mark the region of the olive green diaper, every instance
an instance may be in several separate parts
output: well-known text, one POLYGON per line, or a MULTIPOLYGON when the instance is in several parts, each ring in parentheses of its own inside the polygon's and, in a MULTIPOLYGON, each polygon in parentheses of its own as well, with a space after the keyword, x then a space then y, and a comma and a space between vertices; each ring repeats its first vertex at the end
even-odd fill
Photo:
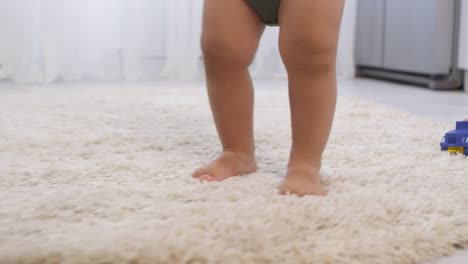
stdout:
POLYGON ((278 25, 278 11, 280 4, 280 0, 247 0, 250 5, 255 11, 261 20, 267 25, 278 25))

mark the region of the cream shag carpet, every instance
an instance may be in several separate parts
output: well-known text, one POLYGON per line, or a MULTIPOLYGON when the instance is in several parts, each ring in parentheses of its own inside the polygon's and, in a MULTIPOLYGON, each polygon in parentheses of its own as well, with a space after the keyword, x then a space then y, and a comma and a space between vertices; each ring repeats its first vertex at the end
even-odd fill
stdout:
POLYGON ((453 125, 433 122, 366 101, 350 98, 340 98, 334 128, 324 160, 323 178, 330 191, 329 196, 301 198, 278 196, 276 188, 285 171, 290 141, 287 90, 257 91, 256 116, 256 134, 260 172, 251 175, 234 178, 221 183, 202 184, 190 177, 192 170, 215 156, 219 147, 204 91, 201 86, 156 88, 142 86, 80 89, 27 89, 0 91, 0 263, 401 263, 419 263, 453 253, 456 248, 465 246, 468 241, 468 158, 440 153, 438 143, 443 133, 453 125))

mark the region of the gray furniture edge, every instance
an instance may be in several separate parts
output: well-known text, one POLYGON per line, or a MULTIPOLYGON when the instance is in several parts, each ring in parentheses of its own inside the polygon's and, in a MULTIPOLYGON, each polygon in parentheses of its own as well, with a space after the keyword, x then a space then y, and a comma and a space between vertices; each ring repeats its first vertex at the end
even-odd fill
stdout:
MULTIPOLYGON (((400 82, 404 82, 419 85, 425 86, 432 89, 438 89, 443 90, 452 89, 456 89, 463 85, 464 77, 468 78, 468 70, 464 76, 463 71, 458 70, 459 31, 460 29, 460 14, 461 0, 455 0, 455 11, 453 32, 454 40, 453 38, 452 59, 450 73, 446 75, 415 74, 401 71, 393 71, 378 67, 359 65, 357 67, 356 74, 359 76, 365 76, 400 82)), ((465 90, 468 90, 466 84, 468 80, 465 79, 465 90)), ((359 35, 359 29, 357 33, 359 35)))

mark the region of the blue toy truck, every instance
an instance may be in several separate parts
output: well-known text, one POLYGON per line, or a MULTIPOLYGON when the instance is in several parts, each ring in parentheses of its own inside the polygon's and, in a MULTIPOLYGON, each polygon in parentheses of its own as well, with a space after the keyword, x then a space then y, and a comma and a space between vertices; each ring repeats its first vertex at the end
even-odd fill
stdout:
POLYGON ((442 151, 447 151, 452 154, 463 154, 468 156, 468 121, 460 121, 456 123, 456 129, 448 132, 445 135, 442 139, 440 145, 442 151))

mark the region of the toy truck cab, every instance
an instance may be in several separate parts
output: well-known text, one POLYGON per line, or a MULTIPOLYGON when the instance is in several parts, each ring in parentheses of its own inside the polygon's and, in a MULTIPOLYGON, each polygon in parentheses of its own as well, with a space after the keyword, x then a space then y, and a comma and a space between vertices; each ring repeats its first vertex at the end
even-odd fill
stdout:
POLYGON ((445 135, 442 139, 440 145, 442 151, 447 151, 452 154, 463 154, 468 156, 468 121, 460 121, 456 123, 456 129, 448 132, 445 135))

